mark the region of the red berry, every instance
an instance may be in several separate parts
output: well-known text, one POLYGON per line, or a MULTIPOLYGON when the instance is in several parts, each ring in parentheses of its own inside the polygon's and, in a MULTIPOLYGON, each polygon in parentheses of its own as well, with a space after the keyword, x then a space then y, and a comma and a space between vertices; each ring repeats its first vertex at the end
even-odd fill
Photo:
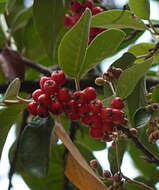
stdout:
POLYGON ((84 92, 82 91, 76 91, 75 93, 74 91, 73 98, 77 104, 82 104, 86 103, 86 96, 84 92))
POLYGON ((37 115, 37 109, 38 105, 37 102, 33 102, 35 101, 31 102, 28 104, 28 111, 33 115, 37 115))
POLYGON ((115 97, 111 102, 111 107, 117 109, 123 109, 124 108, 124 104, 121 98, 119 97, 115 97))
POLYGON ((89 114, 90 110, 88 104, 83 104, 78 107, 78 111, 80 115, 84 115, 85 116, 89 114))
POLYGON ((97 128, 97 127, 101 127, 102 125, 102 119, 100 115, 95 114, 91 116, 91 121, 93 125, 93 126, 97 128))
POLYGON ((76 121, 80 120, 81 117, 80 116, 78 113, 72 112, 74 113, 69 113, 68 116, 72 121, 76 121))
POLYGON ((102 108, 102 102, 100 100, 96 99, 96 100, 91 101, 89 104, 90 111, 94 113, 95 114, 101 113, 100 112, 102 108))
POLYGON ((94 88, 93 87, 89 87, 83 90, 83 91, 86 97, 88 103, 89 102, 92 100, 96 99, 96 92, 94 88))
POLYGON ((45 107, 38 105, 37 110, 37 114, 41 117, 48 117, 49 113, 47 109, 45 107))
POLYGON ((113 114, 113 109, 111 108, 102 108, 101 111, 101 116, 103 121, 106 122, 112 122, 114 117, 113 116, 114 112, 113 114))
POLYGON ((102 128, 99 128, 91 127, 89 131, 89 133, 92 138, 99 139, 103 137, 103 133, 101 129, 102 128))
POLYGON ((92 116, 87 115, 89 116, 86 116, 82 117, 82 123, 87 126, 92 126, 91 117, 92 116))
POLYGON ((51 76, 52 80, 53 80, 59 85, 61 85, 65 83, 66 79, 66 77, 64 71, 60 70, 55 70, 57 71, 53 71, 51 76))
POLYGON ((63 111, 63 107, 61 103, 59 101, 55 100, 56 101, 52 101, 50 106, 50 110, 53 114, 58 115, 62 113, 63 111))
POLYGON ((43 89, 45 89, 43 87, 45 82, 48 80, 52 79, 49 77, 43 76, 45 77, 41 77, 40 82, 40 88, 43 89))
POLYGON ((43 90, 42 89, 38 89, 36 90, 32 93, 32 97, 37 103, 38 101, 38 97, 43 94, 44 94, 43 90))
POLYGON ((56 83, 54 80, 48 80, 46 81, 45 81, 44 85, 43 85, 45 93, 50 94, 48 95, 53 95, 57 92, 58 88, 57 84, 56 83))
POLYGON ((124 112, 120 111, 122 110, 117 109, 113 109, 113 123, 117 124, 121 124, 124 120, 124 112))
POLYGON ((92 1, 93 0, 86 0, 84 4, 83 3, 83 7, 84 9, 89 8, 91 10, 92 10, 94 5, 92 1))
POLYGON ((100 13, 104 10, 100 7, 99 6, 95 7, 94 7, 92 11, 92 15, 95 15, 100 13))
POLYGON ((43 94, 38 97, 38 102, 42 107, 46 107, 46 108, 50 106, 51 100, 48 94, 43 94))
POLYGON ((74 100, 70 100, 70 101, 65 104, 64 103, 64 108, 65 112, 70 113, 76 112, 77 110, 77 105, 75 101, 74 100))
POLYGON ((65 16, 64 26, 67 27, 72 27, 74 24, 74 19, 71 15, 67 14, 65 16))
POLYGON ((114 128, 114 124, 111 122, 104 122, 102 125, 102 131, 105 132, 112 132, 114 128))
POLYGON ((68 89, 63 87, 64 88, 60 88, 57 94, 57 97, 59 101, 63 103, 64 101, 65 103, 70 101, 72 96, 72 94, 68 89))
POLYGON ((81 4, 76 0, 74 0, 70 5, 70 7, 69 7, 71 11, 73 11, 75 13, 80 13, 82 8, 81 4))
POLYGON ((92 168, 97 169, 98 167, 98 163, 96 159, 94 159, 90 161, 90 164, 92 168))

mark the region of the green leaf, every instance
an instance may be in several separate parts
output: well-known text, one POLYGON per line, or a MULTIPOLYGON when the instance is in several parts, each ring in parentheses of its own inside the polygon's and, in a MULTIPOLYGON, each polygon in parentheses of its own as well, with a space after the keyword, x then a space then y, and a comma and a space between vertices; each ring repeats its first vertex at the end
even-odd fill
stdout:
POLYGON ((65 72, 69 77, 76 78, 79 73, 80 69, 85 57, 87 45, 88 45, 89 32, 90 24, 91 13, 89 9, 86 9, 86 10, 83 15, 75 26, 70 29, 64 36, 60 44, 59 49, 59 62, 60 66, 65 72))
POLYGON ((65 2, 62 0, 44 0, 46 1, 40 0, 35 0, 33 6, 33 12, 34 16, 35 24, 36 27, 42 42, 48 55, 49 55, 52 61, 53 58, 55 49, 58 37, 58 34, 60 30, 63 25, 65 16, 65 2))
POLYGON ((146 25, 139 19, 138 18, 134 18, 131 12, 126 10, 110 10, 98 14, 93 17, 91 22, 91 26, 93 27, 116 28, 130 28, 138 30, 144 30, 146 29, 146 25))
POLYGON ((50 147, 51 135, 54 123, 51 117, 45 118, 41 118, 37 116, 33 119, 31 123, 26 126, 28 127, 25 128, 21 138, 20 146, 19 150, 20 158, 25 169, 32 172, 34 174, 41 177, 45 177, 48 173, 49 163, 50 147))
POLYGON ((0 131, 0 157, 1 159, 2 150, 6 139, 9 131, 11 127, 16 121, 20 116, 21 111, 24 110, 24 109, 26 105, 22 104, 17 104, 15 105, 11 105, 8 107, 4 107, 0 109, 0 116, 1 120, 0 131))
POLYGON ((103 87, 104 89, 104 98, 107 98, 113 95, 113 93, 109 83, 105 82, 103 87))
POLYGON ((4 13, 5 11, 5 4, 6 6, 5 2, 1 1, 0 4, 0 14, 4 13))
MULTIPOLYGON (((140 43, 130 47, 128 51, 129 52, 130 52, 136 56, 136 57, 139 56, 149 54, 150 52, 149 50, 153 49, 155 46, 155 44, 154 43, 142 42, 144 43, 140 43)), ((153 64, 158 63, 159 63, 159 50, 157 50, 153 56, 153 64)), ((144 58, 140 58, 142 59, 136 59, 136 63, 139 63, 144 61, 144 58)))
POLYGON ((103 32, 95 38, 88 48, 86 53, 86 57, 84 62, 82 65, 80 72, 80 77, 85 74, 91 69, 94 67, 104 59, 110 57, 116 50, 119 46, 125 36, 125 34, 123 31, 116 29, 111 29, 103 32), (113 35, 113 39, 112 37, 113 35))
POLYGON ((17 0, 6 0, 6 10, 8 14, 13 10, 16 4, 17 0))
POLYGON ((138 17, 142 19, 148 20, 150 16, 150 4, 149 0, 129 0, 129 6, 131 11, 138 17))
POLYGON ((159 85, 158 85, 153 89, 151 97, 152 99, 152 103, 159 103, 159 85))
POLYGON ((149 59, 144 62, 139 64, 137 64, 125 70, 124 70, 119 79, 117 85, 117 96, 118 96, 124 99, 125 98, 131 94, 137 84, 137 82, 141 79, 151 66, 152 64, 152 59, 149 59))
POLYGON ((118 68, 122 68, 120 69, 124 70, 128 68, 131 67, 136 59, 136 57, 131 53, 127 52, 125 53, 117 60, 111 65, 118 68))
POLYGON ((3 98, 3 101, 8 100, 15 100, 17 96, 19 93, 20 88, 21 84, 20 80, 21 79, 17 78, 11 82, 6 91, 3 98))
POLYGON ((136 112, 134 116, 134 119, 135 125, 137 128, 141 128, 144 127, 150 122, 152 114, 154 113, 150 111, 145 109, 146 108, 139 108, 136 112))
MULTIPOLYGON (((117 171, 118 173, 118 168, 116 154, 116 147, 111 147, 113 146, 109 147, 108 152, 108 158, 110 165, 111 171, 114 175, 117 171)), ((120 155, 119 156, 120 160, 119 161, 120 165, 121 165, 125 151, 126 151, 128 144, 129 143, 125 140, 119 140, 118 145, 118 150, 120 155)))
POLYGON ((20 11, 18 13, 15 17, 13 21, 12 20, 12 24, 11 28, 12 32, 16 32, 15 31, 20 29, 24 27, 25 27, 29 20, 32 16, 32 6, 31 8, 23 9, 20 11))

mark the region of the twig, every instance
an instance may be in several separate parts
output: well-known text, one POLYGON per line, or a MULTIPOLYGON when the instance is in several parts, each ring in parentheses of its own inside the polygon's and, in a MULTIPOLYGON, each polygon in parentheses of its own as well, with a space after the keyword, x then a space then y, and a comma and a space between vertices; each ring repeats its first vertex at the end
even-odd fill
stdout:
POLYGON ((126 42, 131 40, 136 37, 137 34, 141 32, 142 31, 137 30, 133 31, 132 32, 132 33, 121 42, 126 42))
POLYGON ((159 35, 159 33, 158 33, 150 19, 147 21, 149 21, 149 25, 154 32, 155 35, 159 35))
POLYGON ((26 108, 23 113, 22 121, 20 130, 17 137, 16 144, 14 150, 12 160, 11 158, 10 168, 9 175, 8 173, 9 183, 8 190, 10 190, 12 186, 12 178, 15 171, 17 158, 18 154, 19 146, 20 142, 20 138, 23 131, 27 123, 26 121, 28 117, 29 114, 26 108))
POLYGON ((152 154, 138 139, 138 138, 131 133, 129 129, 129 128, 119 125, 117 126, 118 130, 119 130, 123 131, 128 137, 128 138, 132 139, 132 140, 135 144, 138 149, 145 154, 150 162, 155 164, 159 166, 159 159, 152 154))

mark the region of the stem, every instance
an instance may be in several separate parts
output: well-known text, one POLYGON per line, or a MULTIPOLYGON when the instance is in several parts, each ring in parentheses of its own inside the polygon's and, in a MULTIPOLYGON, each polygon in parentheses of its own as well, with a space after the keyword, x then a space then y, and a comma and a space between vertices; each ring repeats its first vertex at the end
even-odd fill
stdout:
POLYGON ((27 104, 31 102, 31 100, 20 98, 22 97, 17 96, 16 99, 17 97, 17 101, 18 99, 20 103, 24 103, 27 104))
POLYGON ((112 83, 110 81, 109 84, 113 93, 113 95, 116 95, 116 93, 112 83))
POLYGON ((138 59, 147 58, 148 54, 144 54, 146 55, 137 56, 136 59, 138 59))
POLYGON ((79 80, 76 76, 75 80, 75 84, 77 92, 78 91, 80 91, 80 87, 79 80))
MULTIPOLYGON (((120 158, 118 146, 119 146, 118 140, 119 134, 115 140, 116 156, 117 164, 119 173, 121 174, 120 162, 120 158)), ((118 134, 118 131, 117 132, 118 134)))
POLYGON ((148 20, 149 22, 149 24, 152 29, 153 30, 155 35, 159 35, 159 33, 158 33, 150 19, 148 20))

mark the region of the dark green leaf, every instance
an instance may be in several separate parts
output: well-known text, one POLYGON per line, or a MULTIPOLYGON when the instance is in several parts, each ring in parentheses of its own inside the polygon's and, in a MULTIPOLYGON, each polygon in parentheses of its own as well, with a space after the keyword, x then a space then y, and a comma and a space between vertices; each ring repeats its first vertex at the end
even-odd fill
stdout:
POLYGON ((11 82, 4 95, 3 100, 3 101, 8 100, 15 100, 17 96, 19 93, 20 88, 21 84, 20 80, 21 79, 17 78, 11 82))
POLYGON ((6 6, 5 2, 1 1, 0 4, 0 14, 4 13, 5 11, 5 4, 6 6))
POLYGON ((62 0, 44 0, 46 1, 40 0, 36 0, 34 1, 33 10, 34 18, 36 27, 42 42, 45 48, 48 55, 49 55, 52 61, 53 58, 55 49, 58 37, 58 34, 60 30, 63 25, 65 16, 65 2, 62 0))
POLYGON ((144 62, 139 64, 137 64, 128 69, 124 70, 119 79, 117 85, 117 96, 119 96, 124 99, 125 98, 131 94, 140 79, 141 79, 151 66, 152 64, 152 59, 149 59, 144 62))
POLYGON ((16 3, 17 0, 6 0, 6 7, 7 13, 10 13, 13 9, 15 7, 16 3))
POLYGON ((149 0, 129 0, 129 6, 131 11, 137 16, 142 19, 144 19, 148 20, 150 16, 150 4, 149 0))
POLYGON ((104 59, 111 56, 116 50, 119 46, 125 36, 125 34, 123 31, 115 29, 111 29, 103 32, 94 39, 87 49, 85 61, 83 62, 79 75, 80 77, 87 73, 88 71, 94 67, 104 59), (113 39, 112 37, 113 35, 113 39))
POLYGON ((19 151, 20 157, 24 166, 25 169, 32 172, 34 174, 38 176, 44 177, 48 174, 50 146, 51 135, 54 123, 51 117, 45 118, 41 118, 37 116, 37 117, 34 118, 30 124, 28 124, 23 133, 21 139, 19 151))
POLYGON ((91 26, 95 27, 114 28, 130 28, 138 30, 144 30, 146 29, 146 25, 139 19, 138 18, 134 18, 131 12, 126 10, 125 11, 121 10, 110 10, 98 14, 93 17, 91 22, 91 26))
POLYGON ((151 119, 151 117, 153 113, 154 112, 149 111, 144 108, 141 108, 137 110, 134 116, 135 127, 136 126, 138 128, 144 127, 148 124, 151 119))
POLYGON ((151 97, 152 99, 152 103, 159 103, 159 85, 158 85, 153 89, 151 97))
MULTIPOLYGON (((118 172, 118 168, 116 154, 116 147, 111 147, 113 146, 109 147, 108 152, 108 158, 110 165, 111 171, 113 174, 117 172, 118 172)), ((120 161, 119 159, 120 163, 120 165, 121 165, 125 151, 126 151, 128 144, 129 143, 125 140, 119 140, 118 145, 118 149, 120 161)))
POLYGON ((24 109, 26 105, 18 104, 14 105, 10 105, 9 107, 4 107, 0 109, 1 126, 0 127, 0 157, 1 159, 1 155, 3 147, 9 131, 11 127, 16 121, 20 116, 21 111, 24 110, 24 109))
POLYGON ((68 76, 75 78, 79 73, 80 69, 85 57, 87 45, 88 45, 89 30, 90 24, 91 13, 89 9, 86 9, 86 10, 83 15, 75 26, 70 29, 64 36, 61 42, 59 49, 59 62, 60 66, 65 72, 68 76))

